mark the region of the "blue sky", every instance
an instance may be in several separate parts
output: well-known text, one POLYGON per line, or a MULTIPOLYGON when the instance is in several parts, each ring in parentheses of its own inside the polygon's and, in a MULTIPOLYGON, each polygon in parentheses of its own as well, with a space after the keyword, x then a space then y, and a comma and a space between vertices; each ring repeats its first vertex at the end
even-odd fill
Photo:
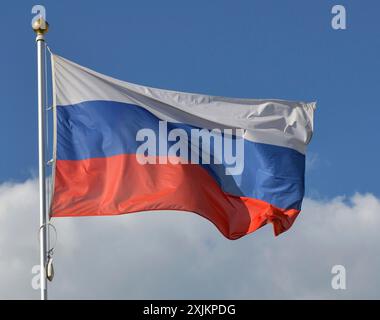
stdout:
MULTIPOLYGON (((223 96, 255 98, 271 98, 314 101, 318 102, 315 120, 315 133, 308 152, 307 195, 316 198, 329 198, 339 195, 351 195, 357 192, 380 195, 379 173, 380 155, 380 109, 378 98, 380 91, 380 1, 313 1, 309 0, 205 1, 110 1, 43 1, 51 27, 46 40, 54 52, 78 63, 119 79, 155 87, 223 96), (331 28, 331 9, 334 4, 344 4, 347 11, 347 30, 337 31, 331 28)), ((0 12, 2 25, 9 26, 2 39, 0 84, 2 101, 0 123, 0 142, 3 152, 0 158, 0 181, 23 181, 37 174, 36 52, 33 33, 30 26, 32 6, 37 3, 33 1, 13 1, 3 5, 0 12)))

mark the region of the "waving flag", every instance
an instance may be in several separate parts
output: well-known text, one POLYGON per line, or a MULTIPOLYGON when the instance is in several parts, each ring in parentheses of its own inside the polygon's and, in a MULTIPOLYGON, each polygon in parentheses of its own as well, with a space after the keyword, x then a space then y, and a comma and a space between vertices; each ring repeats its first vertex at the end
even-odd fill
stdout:
POLYGON ((315 104, 277 100, 261 100, 228 98, 164 90, 132 84, 103 75, 53 54, 54 93, 56 117, 56 140, 54 180, 54 190, 51 211, 51 217, 106 215, 113 215, 152 210, 174 210, 194 212, 211 221, 228 239, 236 239, 257 229, 269 222, 273 224, 276 235, 288 229, 300 212, 304 191, 305 152, 312 135, 315 104))

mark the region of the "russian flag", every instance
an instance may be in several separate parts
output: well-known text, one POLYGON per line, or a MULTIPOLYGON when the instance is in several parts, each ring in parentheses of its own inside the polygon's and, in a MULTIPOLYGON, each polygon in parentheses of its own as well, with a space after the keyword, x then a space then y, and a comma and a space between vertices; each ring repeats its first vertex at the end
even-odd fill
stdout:
POLYGON ((50 212, 51 217, 78 216, 117 215, 142 211, 161 210, 187 211, 196 213, 212 222, 227 239, 237 239, 269 223, 273 223, 275 236, 290 228, 300 211, 304 194, 305 152, 312 135, 315 104, 280 100, 237 99, 171 91, 142 86, 118 80, 101 74, 56 55, 52 55, 55 126, 53 186, 53 194, 50 212))

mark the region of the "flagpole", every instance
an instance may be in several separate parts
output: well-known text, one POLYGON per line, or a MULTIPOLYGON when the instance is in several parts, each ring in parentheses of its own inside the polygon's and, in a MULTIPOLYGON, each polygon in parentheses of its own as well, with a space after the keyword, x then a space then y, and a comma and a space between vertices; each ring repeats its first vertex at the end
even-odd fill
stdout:
POLYGON ((40 19, 35 20, 32 26, 36 34, 37 52, 38 82, 38 142, 39 164, 39 196, 40 218, 39 241, 40 239, 40 280, 41 300, 47 300, 47 280, 45 266, 46 268, 47 256, 47 222, 48 220, 46 206, 46 192, 45 167, 46 163, 45 154, 45 105, 45 93, 44 52, 45 40, 44 35, 48 30, 48 24, 41 17, 40 19))

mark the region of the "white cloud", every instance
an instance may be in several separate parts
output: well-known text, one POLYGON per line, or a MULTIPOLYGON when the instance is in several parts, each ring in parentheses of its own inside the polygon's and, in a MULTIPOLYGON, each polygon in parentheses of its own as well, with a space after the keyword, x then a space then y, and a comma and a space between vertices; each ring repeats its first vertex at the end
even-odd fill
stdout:
MULTIPOLYGON (((380 200, 370 194, 364 195, 358 194, 350 198, 338 198, 324 202, 306 199, 302 212, 292 229, 275 239, 269 225, 237 241, 230 241, 222 237, 212 224, 194 214, 188 213, 160 212, 142 213, 113 217, 63 218, 53 219, 58 231, 58 243, 54 257, 56 277, 49 287, 49 297, 58 299, 135 298, 197 298, 264 299, 275 298, 296 299, 313 298, 380 298, 379 285, 380 259, 378 245, 380 238, 378 228, 380 221, 380 200), (347 291, 336 291, 331 288, 331 267, 337 264, 345 265, 347 272, 347 291)), ((31 289, 32 266, 38 263, 38 190, 36 180, 18 184, 4 184, 0 186, 0 298, 39 298, 39 292, 31 289)))

